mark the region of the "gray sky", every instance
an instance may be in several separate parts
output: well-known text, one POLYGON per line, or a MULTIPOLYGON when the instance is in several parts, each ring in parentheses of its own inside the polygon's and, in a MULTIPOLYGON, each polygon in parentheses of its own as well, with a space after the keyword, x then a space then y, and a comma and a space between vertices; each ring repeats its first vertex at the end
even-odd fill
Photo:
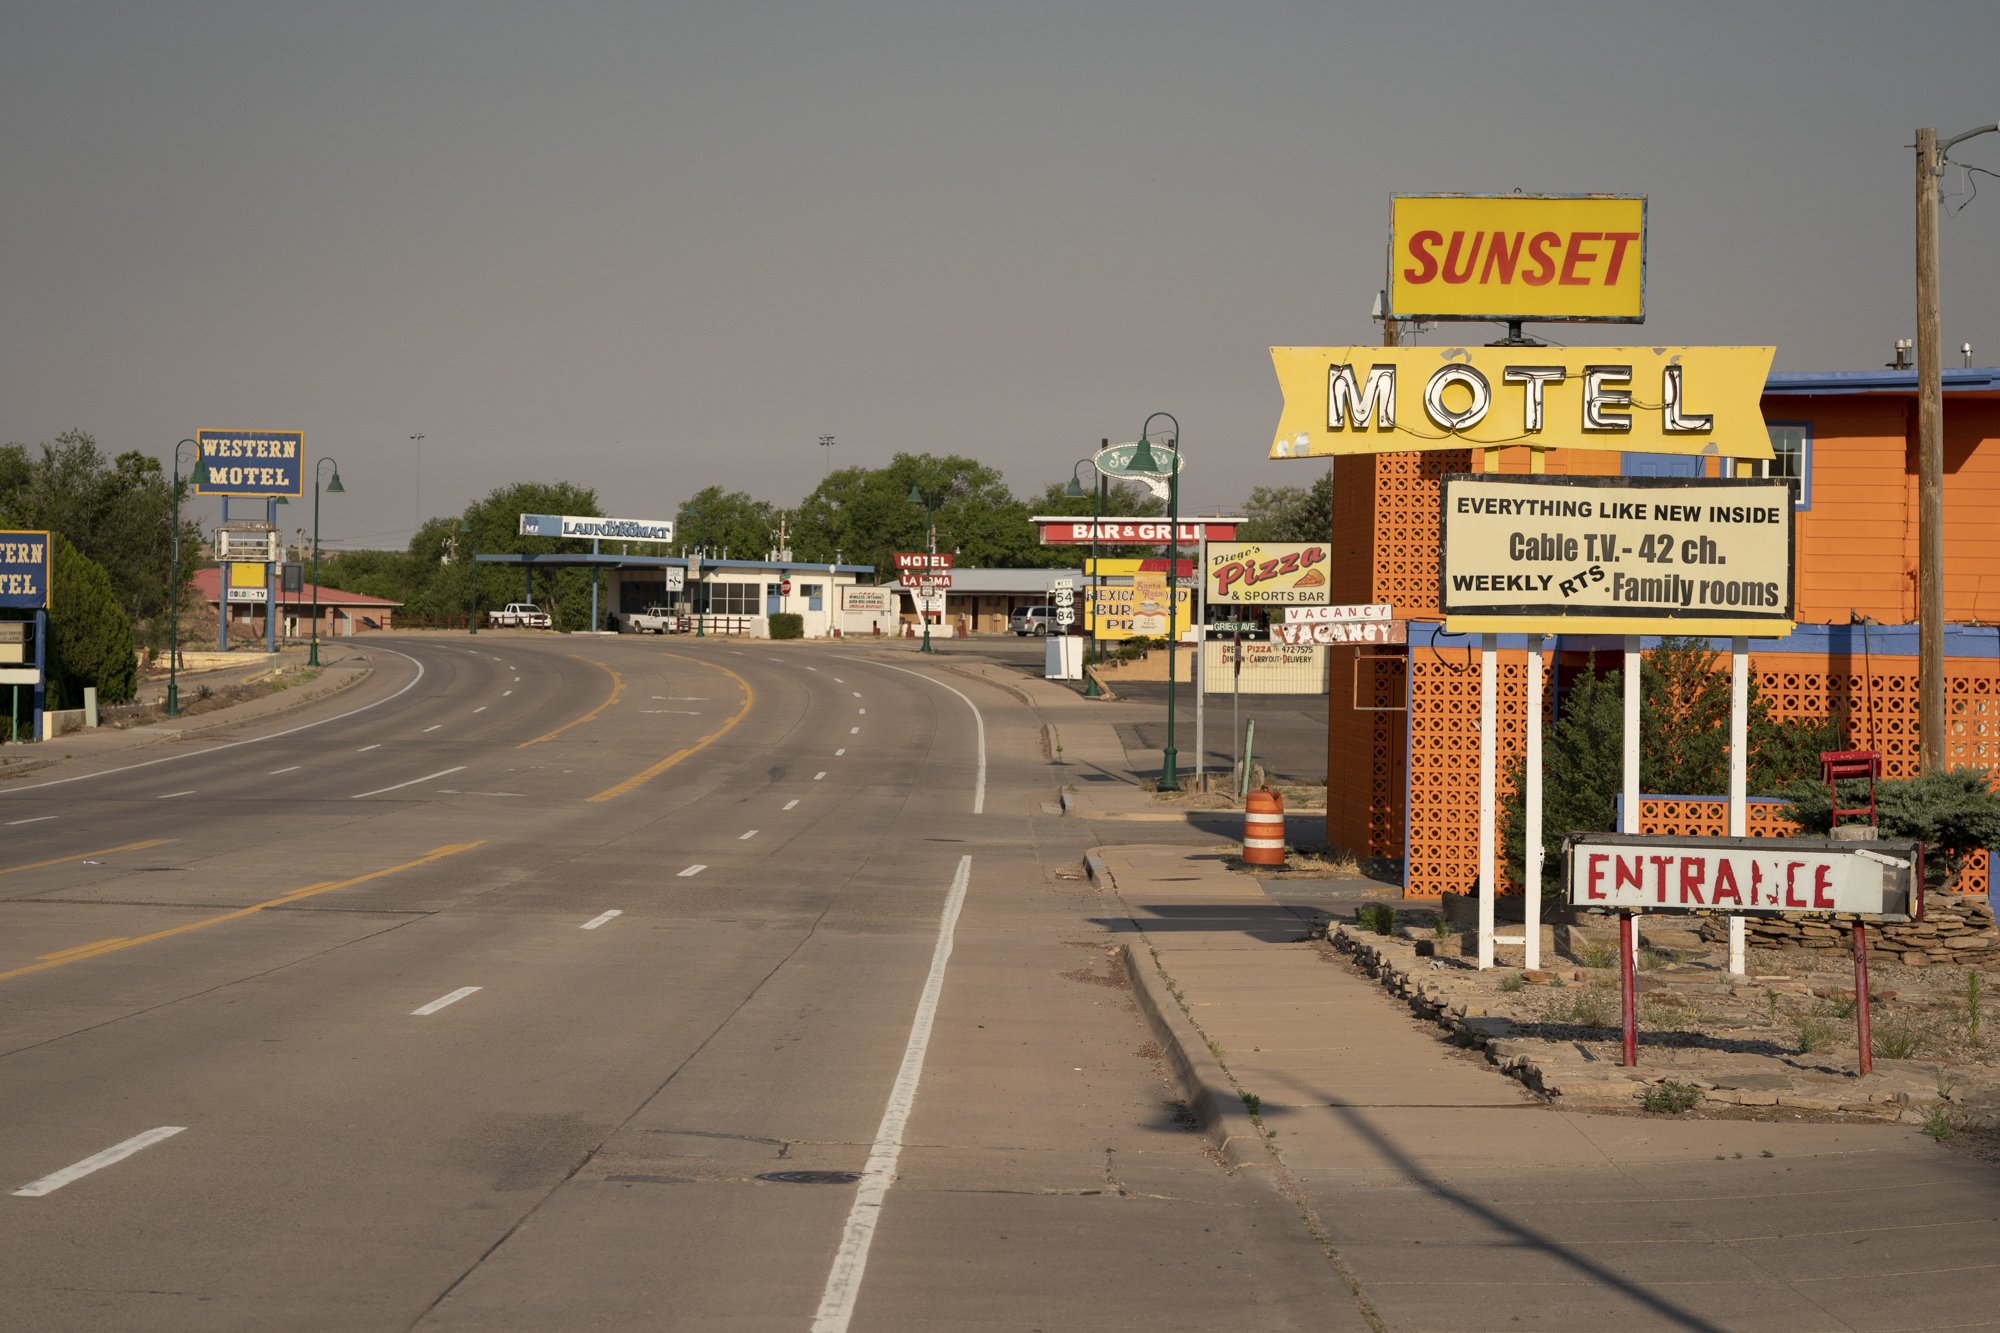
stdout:
MULTIPOLYGON (((77 3, 0 3, 0 159, 8 256, 0 350, 0 438, 38 444, 71 427, 160 456, 198 428, 294 428, 339 463, 349 493, 325 502, 322 536, 333 545, 403 545, 416 523, 513 481, 563 479, 594 487, 609 514, 659 518, 708 483, 794 505, 832 463, 874 466, 900 451, 962 452, 999 467, 1021 495, 1063 478, 1102 438, 1132 439, 1150 411, 1174 412, 1184 430, 1187 507, 1235 506, 1254 484, 1305 484, 1316 465, 1265 460, 1280 405, 1268 345, 1373 342, 1390 195, 1433 191, 1630 192, 1649 196, 1647 324, 1541 330, 1567 342, 1775 343, 1780 370, 1872 369, 1913 329, 1913 138, 1919 124, 1950 134, 2000 119, 2000 4, 1964 3, 1211 3, 506 3, 77 3)), ((1979 197, 1942 222, 1946 363, 2000 364, 2000 179, 1978 178, 1979 197)), ((1999 133, 1960 146, 1959 159, 2000 171, 1999 133)), ((1424 340, 1485 341, 1492 327, 1472 324, 1424 340)))

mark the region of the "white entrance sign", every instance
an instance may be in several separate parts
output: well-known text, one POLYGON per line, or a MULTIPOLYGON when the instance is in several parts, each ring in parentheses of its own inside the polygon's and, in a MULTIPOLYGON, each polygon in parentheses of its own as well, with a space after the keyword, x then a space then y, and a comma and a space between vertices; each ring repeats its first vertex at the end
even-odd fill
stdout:
POLYGON ((1443 478, 1440 602, 1449 632, 1533 631, 1638 634, 1783 635, 1793 627, 1793 505, 1791 488, 1781 480, 1461 474, 1443 478))
POLYGON ((1567 841, 1569 901, 1576 906, 1649 913, 1714 913, 1791 916, 1850 916, 1869 921, 1908 921, 1921 864, 1919 845, 1909 842, 1844 843, 1813 839, 1710 838, 1627 834, 1573 834, 1567 841))

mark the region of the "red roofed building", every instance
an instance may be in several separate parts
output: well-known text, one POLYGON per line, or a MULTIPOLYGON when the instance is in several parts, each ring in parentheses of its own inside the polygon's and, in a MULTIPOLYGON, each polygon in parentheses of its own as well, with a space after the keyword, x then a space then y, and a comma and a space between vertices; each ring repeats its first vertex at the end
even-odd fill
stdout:
MULTIPOLYGON (((403 605, 399 602, 305 583, 297 593, 278 592, 280 638, 307 638, 313 634, 314 605, 317 600, 320 638, 343 637, 392 628, 393 613, 403 605)), ((235 591, 257 593, 256 600, 233 600, 226 607, 227 623, 232 636, 264 637, 267 632, 267 607, 262 586, 235 591)), ((221 593, 223 569, 212 566, 195 570, 191 583, 199 596, 223 612, 221 593)))

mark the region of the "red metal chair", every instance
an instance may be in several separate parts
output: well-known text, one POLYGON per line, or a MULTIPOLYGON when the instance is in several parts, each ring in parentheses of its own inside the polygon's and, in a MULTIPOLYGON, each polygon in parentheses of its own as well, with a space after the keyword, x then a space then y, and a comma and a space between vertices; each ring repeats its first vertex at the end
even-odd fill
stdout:
POLYGON ((1829 787, 1832 825, 1837 825, 1843 815, 1865 815, 1868 823, 1876 823, 1875 780, 1882 773, 1880 752, 1869 750, 1821 752, 1822 774, 1829 787), (1868 778, 1868 800, 1866 806, 1844 807, 1840 806, 1837 785, 1839 780, 1868 778))

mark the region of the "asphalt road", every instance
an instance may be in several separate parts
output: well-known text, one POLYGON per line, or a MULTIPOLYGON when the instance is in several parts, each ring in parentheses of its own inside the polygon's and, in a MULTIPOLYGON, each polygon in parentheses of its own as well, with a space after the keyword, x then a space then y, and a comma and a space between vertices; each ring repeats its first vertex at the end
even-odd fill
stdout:
POLYGON ((1089 834, 1043 811, 1052 793, 1034 714, 1012 693, 883 646, 500 635, 375 638, 367 682, 307 708, 185 740, 90 753, 0 786, 0 1189, 9 1327, 40 1329, 925 1329, 1317 1327, 1348 1292, 1280 1196, 1217 1170, 1188 1124, 1110 960, 1096 893, 1071 877, 1089 834))

